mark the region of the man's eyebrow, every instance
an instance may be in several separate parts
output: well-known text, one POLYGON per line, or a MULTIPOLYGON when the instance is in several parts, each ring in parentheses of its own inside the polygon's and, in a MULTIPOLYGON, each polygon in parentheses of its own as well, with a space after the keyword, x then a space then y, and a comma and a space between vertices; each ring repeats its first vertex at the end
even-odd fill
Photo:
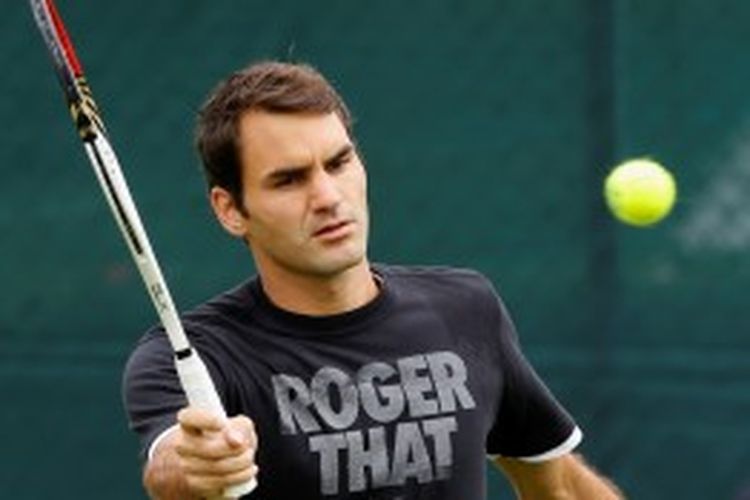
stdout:
POLYGON ((313 167, 309 165, 301 165, 297 166, 292 166, 280 167, 274 170, 266 176, 265 180, 270 183, 290 177, 302 174, 309 170, 313 167))
MULTIPOLYGON (((302 174, 312 169, 312 165, 290 165, 286 166, 282 166, 275 169, 266 176, 266 181, 270 183, 284 179, 290 176, 294 176, 302 174)), ((325 166, 337 163, 354 152, 354 147, 351 143, 347 143, 339 148, 337 151, 324 161, 325 166)))

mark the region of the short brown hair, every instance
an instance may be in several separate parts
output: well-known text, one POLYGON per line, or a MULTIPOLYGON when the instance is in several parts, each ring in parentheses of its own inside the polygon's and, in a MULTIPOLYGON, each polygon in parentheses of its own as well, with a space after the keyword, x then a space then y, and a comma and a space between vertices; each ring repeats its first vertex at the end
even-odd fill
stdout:
POLYGON ((244 210, 242 199, 242 181, 239 149, 237 141, 240 117, 247 111, 256 110, 278 113, 316 113, 324 114, 336 112, 347 130, 351 134, 351 116, 343 100, 329 82, 315 69, 309 65, 271 61, 266 61, 253 64, 234 73, 215 87, 199 111, 195 136, 195 143, 200 155, 209 188, 216 186, 226 189, 231 195, 240 210, 244 210))

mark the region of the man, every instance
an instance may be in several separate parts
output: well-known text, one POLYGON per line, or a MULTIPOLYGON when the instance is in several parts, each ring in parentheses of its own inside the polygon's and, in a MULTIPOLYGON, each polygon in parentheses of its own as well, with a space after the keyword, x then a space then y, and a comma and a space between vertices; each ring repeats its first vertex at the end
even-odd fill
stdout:
POLYGON ((170 349, 161 328, 147 332, 130 358, 124 378, 125 399, 132 427, 140 435, 145 457, 144 484, 153 498, 182 500, 217 496, 225 487, 257 476, 259 486, 248 499, 385 499, 478 500, 486 497, 484 458, 491 455, 523 499, 616 499, 620 493, 571 453, 582 437, 576 425, 537 377, 521 353, 510 317, 488 281, 473 271, 444 268, 413 268, 373 265, 367 259, 368 214, 366 173, 352 136, 350 114, 337 93, 321 75, 308 66, 269 62, 250 66, 219 84, 202 108, 197 126, 197 143, 207 174, 211 205, 219 222, 230 234, 247 242, 259 274, 183 316, 184 326, 209 367, 229 415, 238 415, 225 422, 187 405, 173 369, 170 349))

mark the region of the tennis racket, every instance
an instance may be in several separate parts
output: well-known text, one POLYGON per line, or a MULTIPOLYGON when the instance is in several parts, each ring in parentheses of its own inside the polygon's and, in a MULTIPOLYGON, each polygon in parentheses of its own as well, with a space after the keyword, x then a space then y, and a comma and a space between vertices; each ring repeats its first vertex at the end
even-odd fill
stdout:
MULTIPOLYGON (((109 205, 136 264, 173 349, 177 373, 190 405, 208 410, 225 419, 226 414, 206 366, 190 343, 184 332, 168 288, 162 274, 116 156, 108 138, 104 125, 79 61, 56 8, 52 0, 29 0, 35 21, 53 61, 56 74, 62 86, 72 118, 85 150, 109 205)), ((223 491, 226 498, 237 498, 253 490, 257 484, 254 479, 243 484, 233 486, 223 491)))

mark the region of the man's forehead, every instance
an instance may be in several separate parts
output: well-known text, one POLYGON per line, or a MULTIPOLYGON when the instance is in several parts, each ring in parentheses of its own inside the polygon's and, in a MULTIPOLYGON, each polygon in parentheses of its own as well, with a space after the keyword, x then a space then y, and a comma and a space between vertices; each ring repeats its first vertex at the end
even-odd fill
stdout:
POLYGON ((242 135, 251 140, 256 138, 281 140, 317 132, 316 136, 334 134, 347 135, 346 129, 340 117, 335 112, 325 113, 289 113, 271 112, 259 110, 251 110, 241 115, 239 131, 242 135))
POLYGON ((239 131, 241 152, 244 160, 271 166, 280 162, 312 160, 311 156, 333 154, 344 145, 350 142, 349 136, 339 116, 334 112, 325 114, 313 113, 276 113, 252 110, 241 116, 239 131))

